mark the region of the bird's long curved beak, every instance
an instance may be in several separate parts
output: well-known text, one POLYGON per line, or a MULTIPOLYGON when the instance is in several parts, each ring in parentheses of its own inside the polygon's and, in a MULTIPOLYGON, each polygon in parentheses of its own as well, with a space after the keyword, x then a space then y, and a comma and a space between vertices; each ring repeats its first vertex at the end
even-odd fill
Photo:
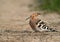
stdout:
POLYGON ((27 21, 30 17, 27 17, 29 18, 26 18, 27 21))

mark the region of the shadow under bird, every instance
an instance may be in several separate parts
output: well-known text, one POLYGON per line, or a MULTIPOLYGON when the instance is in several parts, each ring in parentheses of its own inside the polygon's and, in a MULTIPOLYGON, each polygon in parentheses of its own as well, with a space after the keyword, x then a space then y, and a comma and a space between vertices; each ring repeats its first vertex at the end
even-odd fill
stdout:
POLYGON ((34 31, 37 32, 45 31, 49 32, 47 31, 55 32, 57 30, 53 30, 55 29, 48 27, 50 26, 47 26, 45 22, 38 18, 36 17, 42 14, 40 13, 33 13, 30 17, 26 18, 26 20, 30 19, 29 22, 29 24, 34 31))

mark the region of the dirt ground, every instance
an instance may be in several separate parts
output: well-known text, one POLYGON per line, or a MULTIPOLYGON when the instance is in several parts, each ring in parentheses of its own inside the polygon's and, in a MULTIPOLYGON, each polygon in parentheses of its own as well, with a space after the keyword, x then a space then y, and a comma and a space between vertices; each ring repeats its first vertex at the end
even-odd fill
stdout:
MULTIPOLYGON (((30 27, 29 24, 28 24, 29 20, 26 21, 25 19, 31 15, 33 13, 37 11, 29 11, 30 10, 28 6, 28 5, 33 3, 32 0, 0 0, 0 42, 59 42, 60 41, 60 35, 57 36, 56 35, 53 35, 52 39, 51 39, 51 35, 48 35, 45 37, 46 39, 44 39, 44 37, 42 38, 41 34, 40 36, 33 36, 33 35, 31 35, 30 36, 28 35, 28 33, 26 34, 25 33, 16 33, 14 32, 14 33, 11 32, 11 33, 8 31, 9 33, 6 32, 6 30, 10 30, 10 31, 25 31, 28 30, 28 31, 33 31, 30 27), (25 36, 23 36, 25 34, 25 36), (29 36, 27 37, 27 35, 29 36), (41 37, 42 39, 40 39, 41 37), (46 40, 48 38, 48 40, 46 40), (33 38, 31 39, 31 38, 33 38), (27 38, 26 37, 27 37, 27 38)), ((43 20, 42 21, 45 21, 50 27, 55 28, 57 30, 60 31, 60 15, 56 13, 46 13, 46 15, 45 14, 38 17, 43 20)), ((42 11, 39 12, 44 13, 42 11)), ((30 33, 31 34, 31 33, 30 33)), ((34 33, 33 33, 34 34, 34 33)), ((49 33, 48 33, 49 34, 49 33)), ((57 33, 56 34, 57 34, 57 33)), ((38 34, 37 34, 38 35, 38 34)), ((44 36, 44 35, 43 35, 44 36)))

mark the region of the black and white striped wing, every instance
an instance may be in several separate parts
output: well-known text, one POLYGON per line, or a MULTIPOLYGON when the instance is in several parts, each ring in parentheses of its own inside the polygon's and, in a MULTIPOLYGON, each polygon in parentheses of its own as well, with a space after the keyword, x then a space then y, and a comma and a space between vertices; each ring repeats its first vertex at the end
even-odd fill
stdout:
POLYGON ((48 31, 48 28, 50 27, 46 26, 45 22, 44 22, 40 20, 39 19, 36 23, 36 29, 39 31, 48 31))
POLYGON ((40 20, 39 19, 36 23, 36 29, 39 31, 50 31, 55 32, 57 30, 53 30, 55 29, 49 27, 49 26, 46 25, 46 23, 40 20))

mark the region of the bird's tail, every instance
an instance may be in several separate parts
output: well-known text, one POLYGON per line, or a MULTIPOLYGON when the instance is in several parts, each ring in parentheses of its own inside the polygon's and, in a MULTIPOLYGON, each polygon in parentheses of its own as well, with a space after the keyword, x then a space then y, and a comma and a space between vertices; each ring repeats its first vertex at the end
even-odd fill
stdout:
POLYGON ((47 29, 51 32, 57 32, 57 30, 52 28, 47 29))

